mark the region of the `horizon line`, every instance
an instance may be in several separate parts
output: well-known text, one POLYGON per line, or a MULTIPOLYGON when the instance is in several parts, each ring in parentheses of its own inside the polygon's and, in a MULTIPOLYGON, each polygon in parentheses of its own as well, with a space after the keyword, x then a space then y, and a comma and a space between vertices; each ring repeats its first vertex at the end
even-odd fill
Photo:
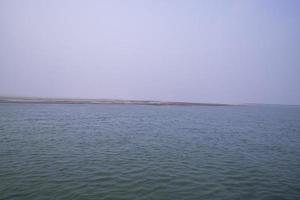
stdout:
POLYGON ((199 102, 181 101, 160 100, 138 99, 132 99, 110 98, 86 98, 78 97, 80 98, 74 97, 44 97, 38 96, 40 97, 32 96, 18 96, 10 95, 12 96, 7 95, 3 96, 0 95, 0 102, 23 103, 75 103, 79 103, 102 104, 131 104, 164 105, 203 105, 220 106, 239 105, 237 104, 218 103, 210 102, 211 103, 203 102, 199 102))
POLYGON ((17 102, 13 100, 19 100, 20 103, 25 103, 26 100, 29 103, 36 103, 33 101, 38 101, 39 99, 41 104, 42 103, 67 103, 63 101, 70 101, 69 103, 77 103, 104 104, 104 103, 109 104, 109 103, 114 104, 137 104, 162 105, 177 105, 181 104, 188 105, 220 105, 227 106, 232 105, 230 106, 239 105, 241 106, 246 105, 273 105, 296 106, 300 106, 300 104, 293 104, 271 103, 259 103, 255 102, 241 103, 230 103, 208 102, 197 102, 185 101, 163 100, 155 100, 143 99, 109 98, 93 98, 71 97, 57 97, 29 96, 7 95, 0 95, 0 102, 13 102, 17 103, 17 102), (50 101, 55 101, 53 102, 47 102, 47 100, 50 101), (32 102, 29 101, 32 100, 32 102), (20 101, 23 100, 25 101, 20 101), (95 101, 97 102, 92 102, 95 101))

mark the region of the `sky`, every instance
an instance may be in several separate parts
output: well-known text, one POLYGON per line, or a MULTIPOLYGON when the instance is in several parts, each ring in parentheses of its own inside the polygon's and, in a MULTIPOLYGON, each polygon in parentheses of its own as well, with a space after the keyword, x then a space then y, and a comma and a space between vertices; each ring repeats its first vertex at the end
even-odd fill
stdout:
POLYGON ((223 103, 255 103, 300 104, 300 1, 294 0, 123 0, 0 0, 0 96, 56 97, 157 100, 223 103))

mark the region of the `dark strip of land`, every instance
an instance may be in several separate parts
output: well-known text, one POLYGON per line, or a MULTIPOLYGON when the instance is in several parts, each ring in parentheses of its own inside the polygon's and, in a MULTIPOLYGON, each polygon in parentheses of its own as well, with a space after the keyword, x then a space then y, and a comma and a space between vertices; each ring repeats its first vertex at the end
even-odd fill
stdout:
POLYGON ((34 103, 65 104, 123 104, 144 105, 155 105, 159 106, 168 105, 189 106, 225 106, 229 104, 206 103, 181 102, 158 101, 142 100, 131 100, 109 99, 83 99, 61 98, 48 98, 28 97, 0 97, 0 103, 34 103))

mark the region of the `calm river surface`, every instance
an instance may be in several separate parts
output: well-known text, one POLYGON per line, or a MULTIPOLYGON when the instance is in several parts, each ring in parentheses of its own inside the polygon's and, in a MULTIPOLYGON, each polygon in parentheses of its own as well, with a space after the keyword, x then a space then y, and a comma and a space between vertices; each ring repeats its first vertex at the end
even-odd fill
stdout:
POLYGON ((300 199, 300 107, 294 106, 166 106, 120 105, 70 104, 34 104, 0 103, 0 199, 28 199, 32 200, 43 199, 84 199, 137 199, 229 199, 271 199, 300 199))

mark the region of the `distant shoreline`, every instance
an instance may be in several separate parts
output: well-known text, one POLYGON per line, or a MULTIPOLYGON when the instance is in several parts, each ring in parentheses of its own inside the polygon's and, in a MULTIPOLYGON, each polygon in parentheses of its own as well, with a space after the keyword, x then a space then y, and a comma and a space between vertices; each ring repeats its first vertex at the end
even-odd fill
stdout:
POLYGON ((29 97, 0 97, 0 103, 35 103, 56 104, 115 104, 136 105, 147 105, 166 106, 170 105, 170 106, 174 105, 179 106, 229 106, 230 104, 209 103, 205 103, 183 102, 162 101, 140 100, 133 100, 111 99, 86 99, 64 98, 49 98, 29 97))

